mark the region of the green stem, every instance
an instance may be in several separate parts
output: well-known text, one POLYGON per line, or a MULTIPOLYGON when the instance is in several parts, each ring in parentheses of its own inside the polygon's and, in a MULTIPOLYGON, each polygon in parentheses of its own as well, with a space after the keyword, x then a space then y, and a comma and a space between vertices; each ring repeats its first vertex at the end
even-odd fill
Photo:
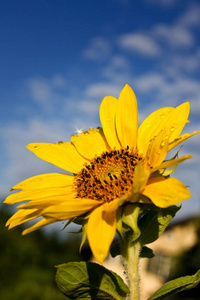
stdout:
POLYGON ((140 278, 139 277, 139 257, 141 246, 139 242, 130 242, 130 235, 127 235, 125 240, 123 243, 123 255, 125 259, 125 266, 128 278, 129 287, 130 291, 129 298, 131 300, 139 300, 140 296, 139 283, 140 278))

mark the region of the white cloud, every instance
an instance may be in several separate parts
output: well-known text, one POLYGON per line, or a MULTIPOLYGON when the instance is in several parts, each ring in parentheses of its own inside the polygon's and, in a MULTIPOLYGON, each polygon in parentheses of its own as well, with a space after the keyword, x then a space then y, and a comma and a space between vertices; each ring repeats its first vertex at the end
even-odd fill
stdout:
POLYGON ((111 48, 110 44, 105 38, 99 37, 94 37, 90 42, 89 46, 82 53, 84 58, 91 60, 100 61, 104 60, 108 58, 111 52, 111 48))
POLYGON ((125 34, 120 37, 119 40, 119 46, 124 49, 131 51, 133 51, 145 56, 155 56, 160 54, 161 52, 161 50, 159 46, 153 38, 146 34, 134 33, 128 33, 130 34, 125 34))
POLYGON ((112 56, 112 57, 110 61, 110 65, 114 68, 116 69, 120 69, 120 70, 128 67, 128 63, 125 57, 126 56, 119 55, 116 55, 112 56))
POLYGON ((67 80, 62 76, 57 74, 53 76, 51 80, 52 83, 54 87, 59 88, 66 89, 67 84, 67 80))
POLYGON ((97 98, 102 100, 105 96, 113 96, 118 98, 120 92, 123 87, 124 86, 120 86, 116 83, 95 83, 88 86, 87 87, 85 91, 85 93, 86 97, 97 98))
POLYGON ((183 15, 179 18, 178 22, 177 22, 179 26, 185 27, 189 27, 193 26, 200 25, 200 5, 196 3, 192 3, 192 5, 188 6, 188 7, 183 15))
POLYGON ((125 83, 130 82, 130 78, 133 77, 130 75, 131 71, 129 63, 125 55, 114 55, 109 61, 103 69, 102 72, 102 76, 106 78, 106 80, 110 80, 112 82, 118 83, 118 84, 123 86, 125 83))
POLYGON ((42 103, 44 104, 48 102, 51 97, 52 93, 52 89, 49 83, 43 78, 34 78, 29 80, 28 81, 28 86, 30 89, 30 91, 32 98, 40 103, 42 103))
POLYGON ((157 72, 158 73, 147 73, 136 78, 135 83, 136 87, 142 92, 144 93, 148 93, 152 91, 153 90, 161 90, 166 89, 166 81, 163 76, 162 74, 157 72))
POLYGON ((78 110, 79 109, 83 112, 89 114, 93 114, 91 115, 95 114, 96 115, 99 110, 99 103, 100 105, 99 101, 91 100, 84 100, 86 101, 81 101, 78 106, 78 110))
POLYGON ((193 46, 194 44, 194 37, 192 33, 187 29, 180 26, 174 25, 171 26, 167 25, 159 24, 154 27, 153 32, 155 36, 174 48, 178 47, 180 48, 184 47, 185 48, 189 48, 193 46))
POLYGON ((153 29, 153 34, 156 38, 160 39, 166 43, 170 46, 174 47, 174 49, 178 47, 178 48, 183 49, 181 48, 188 49, 195 45, 195 36, 191 29, 192 29, 192 27, 200 25, 200 5, 196 3, 191 3, 193 4, 187 5, 186 6, 185 12, 180 15, 175 21, 172 25, 166 24, 157 24, 153 29))
MULTIPOLYGON (((156 72, 152 73, 147 73, 136 78, 134 82, 135 82, 135 88, 147 98, 147 94, 149 98, 148 102, 149 106, 146 107, 147 111, 151 105, 151 109, 155 109, 158 103, 160 107, 165 106, 175 106, 180 104, 186 101, 190 101, 191 105, 191 114, 195 119, 200 113, 200 88, 199 81, 189 76, 182 76, 182 74, 178 73, 173 77, 169 78, 165 72, 156 72)), ((198 121, 198 128, 200 128, 200 124, 198 121)))
POLYGON ((31 119, 26 125, 22 123, 13 123, 8 125, 1 134, 2 142, 4 146, 5 154, 7 157, 8 162, 1 182, 2 187, 9 189, 12 185, 26 178, 37 174, 56 171, 61 172, 63 171, 57 168, 52 165, 45 162, 34 156, 31 152, 26 149, 26 144, 34 142, 58 142, 60 139, 65 141, 69 140, 69 135, 67 135, 66 126, 60 121, 43 121, 35 119, 31 119))
POLYGON ((27 93, 26 97, 29 99, 30 98, 38 105, 39 105, 43 112, 50 113, 56 112, 58 109, 61 113, 62 112, 65 105, 65 103, 69 102, 69 95, 70 87, 68 83, 67 85, 67 80, 62 76, 61 76, 57 74, 53 76, 48 78, 41 77, 37 77, 31 78, 26 81, 26 87, 27 93))
POLYGON ((198 50, 198 47, 196 51, 196 49, 190 53, 189 54, 185 54, 183 55, 179 53, 170 56, 171 65, 172 65, 174 70, 179 71, 177 72, 182 73, 183 71, 187 73, 193 73, 199 70, 200 66, 200 47, 198 50))

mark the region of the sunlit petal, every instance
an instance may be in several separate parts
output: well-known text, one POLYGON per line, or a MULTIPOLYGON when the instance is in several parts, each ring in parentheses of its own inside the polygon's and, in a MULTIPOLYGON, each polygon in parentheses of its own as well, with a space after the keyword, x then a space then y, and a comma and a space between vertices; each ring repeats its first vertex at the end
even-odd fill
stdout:
POLYGON ((88 159, 92 159, 96 156, 99 156, 104 152, 108 150, 108 148, 103 132, 101 128, 93 129, 91 128, 89 131, 74 135, 71 137, 71 141, 74 145, 79 153, 83 156, 88 159))
POLYGON ((26 229, 21 233, 24 235, 25 235, 33 231, 37 230, 42 227, 53 223, 55 222, 55 219, 46 219, 44 218, 32 226, 26 229))
POLYGON ((66 197, 66 200, 54 205, 52 205, 44 209, 42 213, 44 217, 53 218, 59 220, 64 220, 72 218, 80 215, 91 210, 100 204, 100 202, 95 200, 89 199, 83 198, 85 199, 74 198, 73 196, 71 197, 66 197))
POLYGON ((41 210, 35 209, 24 209, 26 210, 20 209, 7 221, 6 226, 9 226, 9 230, 10 229, 23 223, 38 217, 41 215, 41 210))
POLYGON ((169 160, 165 161, 156 167, 152 169, 151 168, 151 172, 154 172, 158 170, 159 169, 171 168, 172 167, 181 163, 186 160, 190 158, 192 158, 192 156, 190 155, 185 155, 179 158, 169 160))
POLYGON ((70 172, 74 173, 78 173, 86 162, 89 162, 81 156, 77 151, 75 147, 69 142, 60 142, 55 144, 45 143, 34 143, 27 145, 27 148, 40 158, 57 166, 70 172))
POLYGON ((116 98, 109 96, 108 96, 103 99, 103 100, 100 107, 100 118, 103 129, 104 134, 108 143, 111 148, 115 148, 119 149, 121 147, 118 139, 116 131, 115 120, 117 105, 118 100, 116 98))
POLYGON ((165 107, 160 109, 159 109, 150 114, 142 123, 139 128, 138 133, 138 146, 139 152, 144 154, 143 155, 145 156, 149 146, 150 140, 154 137, 158 135, 161 130, 161 126, 162 122, 166 119, 170 112, 174 110, 174 108, 172 107, 165 107))
POLYGON ((116 118, 116 124, 117 134, 120 142, 123 147, 126 147, 127 145, 131 148, 136 146, 137 142, 138 126, 138 114, 137 101, 135 95, 133 91, 127 83, 120 94, 119 99, 117 103, 116 118))
POLYGON ((92 251, 96 259, 101 263, 103 263, 103 262, 107 256, 112 242, 116 231, 116 211, 113 211, 109 212, 104 210, 104 205, 102 205, 94 210, 91 214, 88 221, 87 230, 87 234, 89 243, 92 251))
POLYGON ((144 195, 148 197, 156 206, 164 208, 174 205, 175 205, 191 197, 190 191, 188 189, 182 182, 174 178, 169 178, 165 179, 162 177, 158 178, 154 178, 150 179, 149 180, 142 193, 144 195))
POLYGON ((30 200, 34 201, 35 199, 39 199, 45 197, 52 196, 55 198, 59 195, 64 195, 66 196, 72 194, 72 189, 69 185, 69 187, 57 188, 51 188, 31 190, 19 191, 21 192, 14 193, 10 195, 5 199, 4 203, 10 204, 14 204, 20 202, 28 200, 30 200))
POLYGON ((167 107, 154 112, 142 123, 139 129, 138 140, 138 147, 139 151, 145 155, 149 155, 149 152, 151 152, 150 159, 154 166, 160 162, 164 159, 168 151, 169 143, 178 137, 186 123, 188 118, 190 107, 189 102, 186 102, 175 108, 167 107), (161 144, 165 144, 164 146, 160 148, 161 144))
POLYGON ((170 133, 162 129, 158 135, 153 137, 151 141, 149 143, 148 149, 146 155, 146 159, 148 162, 149 166, 153 167, 153 168, 161 164, 162 162, 165 158, 168 152, 169 134, 170 133))
POLYGON ((170 129, 170 133, 169 142, 170 142, 177 138, 181 133, 188 119, 189 114, 190 110, 190 103, 188 102, 184 102, 186 103, 183 103, 174 109, 174 110, 170 115, 170 117, 166 126, 170 129))
POLYGON ((178 145, 182 143, 186 140, 194 135, 195 135, 199 133, 200 133, 200 131, 195 131, 195 132, 191 134, 187 133, 184 134, 180 136, 171 142, 169 143, 169 147, 168 151, 169 151, 178 145))
POLYGON ((56 173, 48 173, 46 174, 38 175, 27 179, 21 182, 14 186, 13 186, 11 190, 27 190, 40 189, 57 187, 64 187, 73 185, 74 177, 74 176, 66 174, 56 173))

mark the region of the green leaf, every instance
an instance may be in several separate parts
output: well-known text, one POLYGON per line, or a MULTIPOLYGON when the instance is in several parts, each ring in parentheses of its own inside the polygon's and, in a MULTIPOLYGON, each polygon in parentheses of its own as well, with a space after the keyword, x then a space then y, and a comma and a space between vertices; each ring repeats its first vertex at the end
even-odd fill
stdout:
POLYGON ((140 220, 138 226, 140 228, 141 234, 138 240, 139 240, 142 245, 148 244, 153 242, 158 239, 161 234, 162 234, 166 227, 169 223, 175 216, 180 207, 176 206, 171 206, 167 208, 160 208, 159 210, 155 211, 149 210, 140 220))
POLYGON ((129 293, 129 289, 127 285, 123 282, 122 278, 113 272, 108 270, 102 266, 94 263, 88 262, 70 262, 70 263, 59 265, 57 268, 56 278, 56 282, 59 288, 64 295, 69 299, 87 299, 98 300, 102 299, 107 300, 114 300, 112 299, 121 300, 126 299, 126 294, 129 293))
POLYGON ((198 270, 198 272, 194 275, 190 276, 186 276, 178 278, 174 280, 168 282, 161 287, 154 295, 147 299, 150 300, 160 300, 179 292, 193 288, 200 283, 200 270, 198 270))
POLYGON ((153 250, 145 246, 142 247, 139 257, 140 255, 140 258, 152 258, 156 255, 153 253, 153 250))

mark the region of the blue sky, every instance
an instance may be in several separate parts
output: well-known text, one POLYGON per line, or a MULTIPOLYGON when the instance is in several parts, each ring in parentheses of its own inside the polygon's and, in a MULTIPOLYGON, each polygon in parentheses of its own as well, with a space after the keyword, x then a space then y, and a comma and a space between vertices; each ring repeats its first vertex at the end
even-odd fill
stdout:
MULTIPOLYGON (((185 101, 190 101, 191 105, 190 123, 186 127, 186 132, 192 132, 200 127, 200 6, 199 1, 173 0, 104 0, 98 1, 82 0, 42 0, 26 1, 2 0, 0 4, 0 34, 1 38, 0 55, 0 95, 1 101, 0 120, 1 124, 0 141, 1 166, 0 183, 1 197, 8 195, 10 187, 18 182, 34 175, 49 172, 63 171, 37 158, 26 149, 26 144, 33 142, 46 142, 69 141, 70 135, 75 133, 77 128, 86 130, 90 127, 96 127, 100 125, 98 113, 99 105, 104 96, 109 95, 118 97, 120 91, 127 82, 134 90, 138 100, 140 122, 155 109, 166 106, 175 106, 185 101)), ((200 209, 199 193, 200 161, 199 154, 200 136, 196 135, 185 143, 181 151, 182 155, 190 152, 195 158, 181 165, 175 173, 177 177, 190 187, 193 197, 183 203, 181 216, 197 213, 200 209)))

